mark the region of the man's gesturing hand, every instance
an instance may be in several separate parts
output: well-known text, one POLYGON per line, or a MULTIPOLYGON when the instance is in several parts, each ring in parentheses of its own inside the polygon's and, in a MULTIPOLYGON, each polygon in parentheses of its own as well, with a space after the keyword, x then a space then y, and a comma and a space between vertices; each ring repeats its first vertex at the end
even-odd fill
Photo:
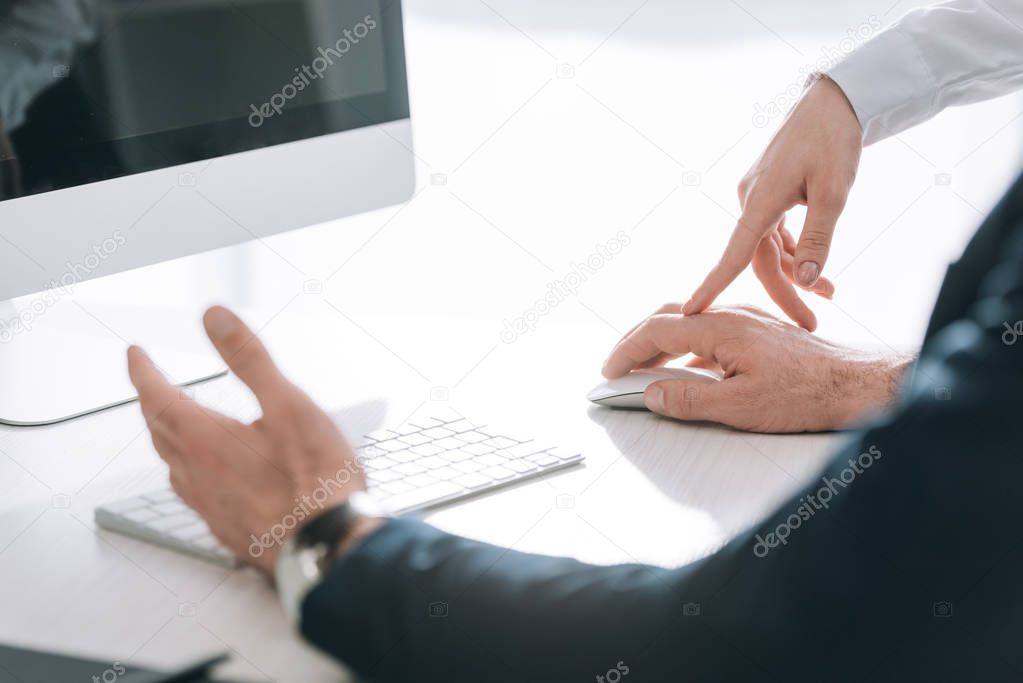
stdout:
POLYGON ((661 365, 691 352, 695 357, 689 364, 722 372, 725 378, 716 383, 695 383, 684 380, 660 381, 649 386, 643 399, 652 412, 684 420, 714 421, 747 431, 764 432, 826 431, 841 428, 892 401, 909 358, 888 358, 839 347, 752 307, 715 308, 694 317, 667 313, 680 310, 678 304, 669 304, 628 333, 615 348, 603 367, 607 378, 621 377, 634 369, 661 365))
POLYGON ((332 420, 279 372, 262 343, 234 314, 221 307, 213 307, 203 317, 207 333, 232 371, 256 393, 263 416, 252 424, 245 424, 198 405, 169 383, 141 350, 133 346, 128 353, 129 370, 157 451, 170 467, 170 481, 176 493, 205 519, 214 535, 240 559, 272 573, 280 547, 294 529, 326 508, 342 502, 357 490, 365 490, 365 479, 353 453, 332 420))
POLYGON ((685 314, 701 313, 752 262, 757 276, 773 300, 796 323, 812 332, 816 327, 816 318, 793 288, 792 283, 828 298, 834 293, 834 286, 821 275, 829 251, 835 227, 855 178, 862 148, 862 133, 857 117, 841 89, 831 79, 823 78, 814 83, 791 112, 764 152, 740 183, 738 192, 742 213, 722 257, 682 309, 685 314), (798 204, 807 205, 806 221, 797 244, 784 227, 785 213, 798 204))

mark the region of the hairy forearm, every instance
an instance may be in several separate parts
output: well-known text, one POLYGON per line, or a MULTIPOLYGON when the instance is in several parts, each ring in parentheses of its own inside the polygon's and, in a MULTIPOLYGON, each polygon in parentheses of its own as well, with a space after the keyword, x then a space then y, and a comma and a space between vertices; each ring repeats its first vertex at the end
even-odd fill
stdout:
POLYGON ((835 365, 831 373, 831 381, 828 388, 836 408, 836 424, 843 427, 858 423, 871 414, 888 409, 898 401, 900 387, 907 371, 916 360, 916 354, 894 353, 881 355, 864 353, 847 358, 835 365))

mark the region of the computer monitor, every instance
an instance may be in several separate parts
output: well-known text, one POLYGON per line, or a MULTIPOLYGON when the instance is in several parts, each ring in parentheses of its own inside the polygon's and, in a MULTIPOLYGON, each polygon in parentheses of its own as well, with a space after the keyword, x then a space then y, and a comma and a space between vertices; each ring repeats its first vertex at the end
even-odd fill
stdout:
MULTIPOLYGON (((414 190, 414 173, 400 3, 396 0, 3 0, 0 11, 0 302, 34 293, 32 307, 84 280, 242 242, 406 201, 414 190)), ((105 349, 67 337, 73 330, 48 335, 24 324, 23 309, 0 319, 0 423, 42 425, 134 399, 123 369, 123 348, 105 349)), ((217 373, 208 367, 168 373, 183 384, 217 373)))

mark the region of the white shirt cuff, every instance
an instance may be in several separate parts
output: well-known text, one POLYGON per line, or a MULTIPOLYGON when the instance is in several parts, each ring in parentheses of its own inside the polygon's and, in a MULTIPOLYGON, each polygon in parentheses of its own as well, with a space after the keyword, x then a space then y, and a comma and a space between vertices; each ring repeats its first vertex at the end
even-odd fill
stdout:
POLYGON ((839 85, 849 100, 861 125, 864 145, 879 141, 917 124, 933 115, 932 104, 939 85, 935 80, 918 47, 912 38, 895 26, 880 33, 862 47, 850 53, 823 73, 839 85))

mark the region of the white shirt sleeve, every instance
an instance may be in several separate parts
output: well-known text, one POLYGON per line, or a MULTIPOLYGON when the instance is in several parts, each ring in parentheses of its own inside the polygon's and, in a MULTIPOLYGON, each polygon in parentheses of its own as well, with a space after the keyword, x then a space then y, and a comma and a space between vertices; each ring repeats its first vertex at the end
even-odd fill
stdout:
POLYGON ((824 73, 841 87, 852 105, 862 127, 865 145, 876 142, 927 120, 947 107, 972 103, 1005 94, 1023 86, 1023 0, 955 0, 909 12, 902 19, 861 46, 824 73))

